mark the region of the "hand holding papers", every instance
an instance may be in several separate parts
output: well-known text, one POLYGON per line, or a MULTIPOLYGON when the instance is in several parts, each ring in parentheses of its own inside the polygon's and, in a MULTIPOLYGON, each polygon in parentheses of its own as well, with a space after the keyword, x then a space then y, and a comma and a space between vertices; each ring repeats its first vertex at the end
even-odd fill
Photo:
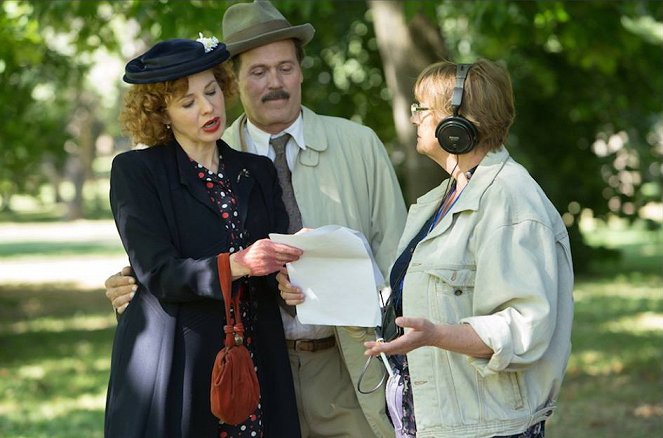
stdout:
POLYGON ((300 259, 287 265, 290 282, 301 288, 306 298, 303 303, 297 306, 297 318, 304 324, 374 327, 380 324, 380 312, 377 290, 384 280, 372 257, 369 245, 361 233, 344 227, 329 225, 304 233, 293 235, 269 234, 273 241, 294 246, 305 251, 300 259))

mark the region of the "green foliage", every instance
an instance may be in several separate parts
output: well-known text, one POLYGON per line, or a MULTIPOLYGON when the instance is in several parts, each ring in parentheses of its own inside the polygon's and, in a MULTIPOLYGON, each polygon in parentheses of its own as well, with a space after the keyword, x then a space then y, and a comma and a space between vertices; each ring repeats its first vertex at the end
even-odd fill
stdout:
POLYGON ((571 214, 577 217, 583 208, 591 209, 597 217, 612 212, 635 219, 639 208, 647 202, 661 199, 638 190, 649 180, 660 184, 661 168, 654 164, 661 161, 660 136, 653 135, 657 123, 661 123, 661 99, 663 95, 663 76, 657 74, 663 66, 663 23, 653 21, 663 16, 663 3, 646 1, 520 2, 491 2, 445 2, 442 13, 457 26, 448 25, 447 41, 459 58, 487 57, 505 62, 511 72, 517 106, 517 119, 512 129, 511 150, 542 185, 560 211, 565 212, 573 201, 581 205, 571 214), (596 140, 610 141, 612 135, 624 132, 613 140, 623 140, 623 148, 597 154, 593 145, 596 140), (618 198, 610 209, 608 200, 618 198))
POLYGON ((42 160, 47 156, 56 164, 62 164, 65 154, 63 145, 71 136, 66 131, 67 116, 70 106, 66 95, 56 92, 66 84, 76 83, 77 72, 71 69, 65 57, 48 48, 35 21, 25 18, 30 8, 24 3, 0 3, 0 81, 3 85, 3 90, 0 94, 0 143, 3 147, 0 163, 0 194, 5 199, 16 192, 35 193, 44 179, 41 170, 42 160))
POLYGON ((549 1, 527 1, 463 2, 445 1, 437 10, 448 46, 456 59, 467 61, 480 57, 498 60, 506 64, 512 76, 517 114, 508 145, 511 152, 530 172, 544 189, 570 226, 575 267, 578 272, 584 271, 590 258, 610 254, 594 251, 585 245, 577 228, 580 215, 586 208, 599 218, 613 213, 636 221, 640 208, 651 201, 660 202, 662 141, 660 132, 662 121, 663 76, 658 74, 663 66, 663 22, 663 3, 650 1, 549 1))
MULTIPOLYGON (((663 2, 642 0, 598 1, 508 1, 400 0, 406 18, 413 24, 418 13, 437 22, 441 30, 439 37, 455 61, 470 61, 479 56, 499 60, 509 66, 516 96, 517 116, 508 146, 517 159, 527 167, 571 226, 577 228, 579 215, 590 209, 597 218, 615 214, 634 220, 643 204, 661 199, 662 130, 663 64, 663 2)), ((47 156, 61 170, 65 158, 76 149, 75 134, 68 130, 79 106, 85 74, 92 62, 91 54, 102 47, 125 60, 136 54, 121 42, 135 30, 135 40, 148 45, 161 38, 194 37, 200 32, 221 36, 220 25, 224 10, 236 1, 190 0, 62 1, 33 0, 0 2, 0 79, 4 87, 0 97, 0 143, 3 147, 0 163, 0 195, 17 191, 34 193, 43 179, 39 167, 47 156), (63 39, 71 43, 63 48, 54 43, 63 39)), ((317 35, 307 47, 303 103, 322 113, 352 118, 373 128, 389 148, 413 146, 398 144, 391 108, 391 94, 386 84, 371 17, 364 0, 274 0, 292 23, 312 22, 317 35)), ((571 228, 579 270, 590 255, 576 229, 571 228)), ((105 131, 118 133, 114 111, 95 116, 107 123, 105 131)), ((237 106, 228 112, 231 120, 242 111, 237 106)))
POLYGON ((364 1, 337 1, 320 2, 314 11, 296 8, 301 2, 292 1, 293 8, 284 12, 292 23, 312 22, 316 29, 316 36, 306 48, 307 58, 305 62, 305 80, 303 90, 303 103, 323 114, 349 118, 371 127, 377 131, 386 144, 396 136, 391 111, 391 96, 385 81, 380 57, 372 23, 364 1))
MULTIPOLYGON (((120 42, 127 37, 121 34, 126 22, 137 23, 137 39, 144 41, 146 45, 161 39, 179 37, 194 38, 199 32, 221 36, 220 25, 223 12, 233 1, 167 1, 149 2, 137 0, 117 1, 80 1, 29 1, 3 11, 12 10, 22 23, 27 23, 32 31, 36 46, 43 48, 49 35, 64 35, 71 45, 67 50, 73 51, 75 57, 65 58, 69 63, 45 62, 41 59, 32 59, 30 65, 36 80, 52 76, 59 101, 40 104, 33 99, 32 94, 39 83, 30 82, 21 96, 6 96, 6 99, 55 111, 61 118, 52 125, 60 127, 59 135, 47 136, 58 148, 58 161, 66 157, 63 146, 68 137, 62 138, 72 110, 61 110, 76 105, 76 91, 82 87, 82 79, 90 67, 90 55, 101 48, 119 54, 124 60, 136 54, 127 52, 120 42), (41 68, 53 70, 46 74, 41 68)), ((309 55, 305 60, 304 104, 311 106, 322 113, 348 117, 373 127, 385 138, 393 138, 395 134, 391 118, 389 93, 383 78, 379 56, 371 23, 366 20, 366 4, 362 0, 312 2, 288 1, 276 2, 293 23, 312 21, 317 31, 317 36, 307 49, 309 55), (343 20, 338 19, 339 8, 344 11, 343 20)), ((3 144, 15 145, 10 153, 16 155, 23 154, 29 156, 32 164, 41 162, 44 158, 44 151, 38 148, 26 154, 18 141, 29 144, 38 144, 22 132, 29 112, 27 108, 15 108, 16 117, 7 117, 3 120, 14 120, 19 132, 3 144)), ((12 182, 27 165, 20 169, 0 175, 0 188, 3 181, 12 185, 15 191, 25 192, 25 187, 14 187, 12 182)), ((9 28, 7 42, 20 55, 24 51, 11 36, 16 32, 9 28)), ((241 108, 230 108, 229 115, 233 119, 241 112, 241 108)), ((0 172, 11 163, 9 159, 0 164, 0 172)), ((34 118, 39 127, 46 124, 44 119, 34 118)), ((118 132, 112 124, 105 128, 110 132, 118 132)), ((29 129, 32 133, 44 132, 44 129, 29 129)), ((102 113, 96 117, 109 121, 102 113)), ((26 68, 17 65, 24 73, 26 68)), ((50 51, 54 57, 59 53, 50 51)))

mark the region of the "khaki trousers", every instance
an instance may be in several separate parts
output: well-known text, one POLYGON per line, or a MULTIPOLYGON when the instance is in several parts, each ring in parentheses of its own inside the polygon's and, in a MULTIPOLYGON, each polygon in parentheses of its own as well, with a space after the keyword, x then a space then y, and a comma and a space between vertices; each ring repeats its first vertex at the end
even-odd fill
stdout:
POLYGON ((298 412, 301 428, 302 438, 332 437, 337 438, 373 438, 375 434, 368 423, 358 402, 354 388, 337 346, 323 350, 314 352, 305 352, 289 349, 289 354, 295 389, 298 412))

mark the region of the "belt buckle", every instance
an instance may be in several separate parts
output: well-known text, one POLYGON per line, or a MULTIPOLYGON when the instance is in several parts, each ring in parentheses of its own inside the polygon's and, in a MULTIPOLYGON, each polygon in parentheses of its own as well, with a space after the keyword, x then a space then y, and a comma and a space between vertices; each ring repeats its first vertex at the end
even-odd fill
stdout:
POLYGON ((300 339, 294 341, 294 350, 296 351, 313 352, 316 350, 314 342, 309 340, 304 340, 300 339))
POLYGON ((335 345, 335 340, 333 336, 326 338, 309 340, 309 339, 288 340, 288 347, 296 351, 303 352, 314 352, 324 350, 331 348, 335 345))

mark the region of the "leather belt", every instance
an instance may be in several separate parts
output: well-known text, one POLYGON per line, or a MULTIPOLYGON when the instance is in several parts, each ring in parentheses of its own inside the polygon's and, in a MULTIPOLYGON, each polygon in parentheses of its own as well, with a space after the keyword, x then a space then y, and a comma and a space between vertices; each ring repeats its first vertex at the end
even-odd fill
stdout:
POLYGON ((330 337, 318 339, 310 340, 303 339, 297 340, 286 340, 286 343, 289 349, 292 349, 296 351, 313 352, 324 350, 334 347, 336 345, 336 341, 334 336, 330 336, 330 337))

